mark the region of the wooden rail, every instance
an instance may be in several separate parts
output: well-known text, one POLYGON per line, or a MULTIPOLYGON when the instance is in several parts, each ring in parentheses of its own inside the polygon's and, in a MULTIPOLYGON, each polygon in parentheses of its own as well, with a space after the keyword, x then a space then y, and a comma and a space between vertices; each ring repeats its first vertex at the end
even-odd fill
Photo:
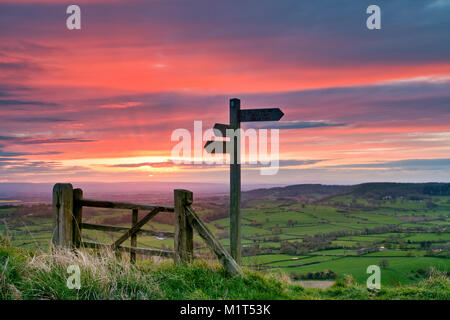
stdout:
POLYGON ((150 204, 139 204, 122 202, 104 201, 95 200, 89 199, 80 199, 80 205, 86 207, 108 208, 117 209, 127 209, 131 210, 135 209, 140 210, 152 210, 158 207, 161 211, 170 212, 174 212, 174 207, 169 207, 150 204))
POLYGON ((194 258, 193 247, 193 231, 196 230, 201 237, 215 254, 228 273, 235 275, 243 275, 241 268, 210 231, 191 206, 193 201, 193 194, 189 190, 174 190, 174 207, 149 204, 143 204, 85 199, 81 189, 73 189, 72 184, 55 184, 53 191, 54 230, 52 240, 55 246, 75 248, 112 249, 117 252, 125 252, 130 253, 130 263, 135 263, 137 254, 173 258, 176 263, 190 263, 194 258), (83 207, 109 208, 114 209, 131 210, 130 228, 126 227, 106 225, 99 225, 83 222, 82 215, 83 207), (175 232, 142 229, 142 227, 160 212, 175 212, 175 232), (167 238, 174 238, 174 251, 137 247, 137 235, 167 238), (82 241, 82 229, 121 233, 123 234, 111 244, 82 241), (144 217, 138 220, 138 210, 148 211, 144 217), (130 238, 131 246, 126 246, 122 244, 130 238))
MULTIPOLYGON (((137 254, 153 256, 157 256, 173 258, 174 257, 174 253, 173 251, 165 250, 154 249, 144 248, 140 248, 125 246, 119 246, 116 250, 123 252, 137 253, 137 254)), ((111 247, 110 245, 95 242, 91 242, 83 241, 81 246, 88 248, 103 249, 107 249, 111 247)))
MULTIPOLYGON (((130 229, 126 227, 125 227, 106 225, 100 225, 85 223, 81 223, 81 228, 84 229, 95 230, 109 232, 120 232, 127 231, 130 229)), ((149 236, 165 238, 173 238, 174 236, 174 232, 167 231, 163 231, 149 230, 140 229, 137 233, 137 234, 145 236, 149 236)))

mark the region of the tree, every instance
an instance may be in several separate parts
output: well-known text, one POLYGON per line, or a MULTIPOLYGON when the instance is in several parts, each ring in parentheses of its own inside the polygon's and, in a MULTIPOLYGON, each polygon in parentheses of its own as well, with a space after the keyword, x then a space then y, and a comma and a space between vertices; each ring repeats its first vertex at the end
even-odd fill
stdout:
POLYGON ((429 209, 433 209, 438 206, 431 201, 427 201, 426 203, 426 207, 429 209))
POLYGON ((387 259, 384 259, 380 261, 379 264, 380 267, 383 268, 383 269, 388 267, 389 263, 387 259))

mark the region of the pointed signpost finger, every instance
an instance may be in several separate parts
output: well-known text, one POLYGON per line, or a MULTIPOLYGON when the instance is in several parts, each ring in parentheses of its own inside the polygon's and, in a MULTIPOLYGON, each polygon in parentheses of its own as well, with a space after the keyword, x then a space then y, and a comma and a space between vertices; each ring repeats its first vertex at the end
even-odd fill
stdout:
POLYGON ((227 151, 227 147, 228 143, 225 141, 210 141, 212 140, 205 142, 204 149, 209 153, 213 153, 211 154, 220 153, 226 153, 227 151))
POLYGON ((233 129, 233 128, 231 125, 225 124, 216 123, 213 128, 214 130, 215 135, 219 137, 226 137, 226 130, 233 129))
POLYGON ((265 109, 244 109, 240 110, 240 122, 245 122, 266 121, 278 121, 283 117, 284 113, 278 108, 269 108, 265 109))

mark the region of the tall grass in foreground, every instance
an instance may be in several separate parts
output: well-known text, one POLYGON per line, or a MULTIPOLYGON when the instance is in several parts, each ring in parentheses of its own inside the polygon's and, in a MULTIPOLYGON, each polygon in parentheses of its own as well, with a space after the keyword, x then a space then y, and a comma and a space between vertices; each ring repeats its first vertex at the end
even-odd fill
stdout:
POLYGON ((199 260, 189 265, 176 265, 170 260, 157 261, 140 259, 136 265, 129 264, 128 259, 118 259, 112 251, 101 251, 97 252, 82 250, 74 252, 69 250, 55 250, 50 253, 37 253, 12 247, 7 240, 0 238, 0 299, 82 299, 86 300, 99 299, 446 299, 450 299, 450 285, 448 276, 434 271, 430 278, 415 286, 403 286, 395 288, 386 288, 379 291, 371 291, 354 283, 350 276, 346 281, 338 280, 334 286, 326 290, 307 289, 292 283, 284 273, 265 274, 246 270, 244 277, 228 277, 221 266, 216 263, 199 260), (81 271, 81 289, 69 289, 66 284, 69 275, 66 268, 71 265, 78 265, 81 271))

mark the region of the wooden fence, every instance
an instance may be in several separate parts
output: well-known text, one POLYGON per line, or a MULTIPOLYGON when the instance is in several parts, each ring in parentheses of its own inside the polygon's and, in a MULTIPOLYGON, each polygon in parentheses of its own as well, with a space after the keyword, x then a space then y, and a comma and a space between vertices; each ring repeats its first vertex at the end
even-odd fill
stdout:
POLYGON ((73 189, 72 184, 59 184, 54 185, 53 192, 54 229, 52 240, 55 246, 70 248, 110 248, 117 252, 130 252, 130 261, 134 263, 136 259, 136 254, 173 258, 176 263, 189 263, 194 259, 193 233, 195 229, 199 235, 213 251, 228 273, 243 275, 240 267, 227 251, 214 236, 192 208, 193 198, 193 193, 187 190, 174 189, 174 207, 163 206, 150 204, 142 204, 96 200, 83 198, 83 191, 79 189, 73 189), (131 210, 130 228, 117 226, 92 224, 83 222, 82 215, 83 207, 105 208, 131 210), (175 232, 147 230, 141 228, 154 217, 161 212, 175 212, 175 232), (174 251, 144 248, 137 247, 137 235, 156 236, 167 238, 174 238, 174 251), (83 241, 81 231, 85 229, 122 233, 122 235, 111 244, 83 241), (148 212, 141 220, 137 219, 139 210, 148 212), (131 246, 126 246, 122 244, 130 238, 131 246))

